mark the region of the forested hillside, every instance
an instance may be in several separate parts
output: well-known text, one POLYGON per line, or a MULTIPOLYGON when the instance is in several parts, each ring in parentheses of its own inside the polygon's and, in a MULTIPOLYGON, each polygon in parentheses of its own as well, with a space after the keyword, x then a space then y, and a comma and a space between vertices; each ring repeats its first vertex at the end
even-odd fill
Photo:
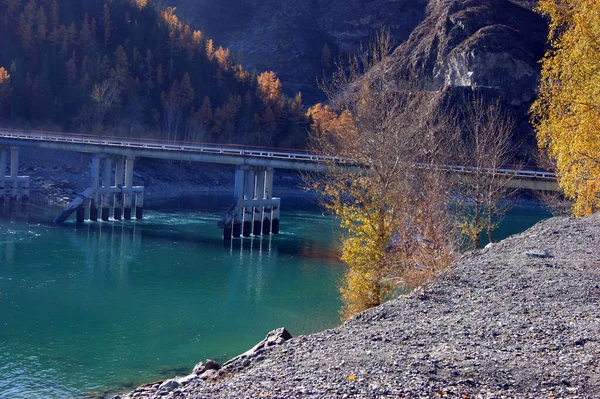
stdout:
POLYGON ((265 145, 302 146, 306 140, 301 95, 292 99, 282 95, 281 81, 271 72, 250 73, 237 63, 228 49, 216 46, 210 38, 180 21, 172 8, 159 9, 146 0, 1 0, 0 8, 0 125, 27 128, 32 127, 91 133, 154 137, 170 140, 186 140, 265 145))

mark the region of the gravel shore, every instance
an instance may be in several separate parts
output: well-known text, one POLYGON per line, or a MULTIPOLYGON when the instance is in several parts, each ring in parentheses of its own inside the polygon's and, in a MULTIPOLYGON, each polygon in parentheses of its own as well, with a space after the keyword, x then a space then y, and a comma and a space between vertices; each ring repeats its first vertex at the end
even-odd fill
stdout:
POLYGON ((289 339, 271 337, 245 355, 233 360, 217 371, 215 367, 197 366, 194 373, 182 378, 145 385, 130 393, 115 398, 492 398, 600 398, 600 214, 583 219, 554 218, 539 223, 529 230, 474 253, 465 255, 447 272, 429 286, 360 314, 338 328, 307 336, 300 336, 289 339))

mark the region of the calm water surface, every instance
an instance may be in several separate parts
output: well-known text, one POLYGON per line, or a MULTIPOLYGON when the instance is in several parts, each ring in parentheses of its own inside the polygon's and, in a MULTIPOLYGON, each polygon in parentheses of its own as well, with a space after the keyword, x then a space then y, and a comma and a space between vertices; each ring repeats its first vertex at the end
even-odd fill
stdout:
MULTIPOLYGON (((187 375, 196 362, 210 357, 223 361, 245 351, 272 329, 284 326, 294 335, 310 333, 337 326, 340 303, 337 288, 344 269, 338 260, 338 232, 336 222, 318 209, 286 200, 282 212, 282 234, 268 238, 236 240, 231 246, 223 244, 216 223, 230 197, 206 197, 166 204, 146 212, 144 221, 92 223, 79 226, 71 222, 62 227, 49 223, 56 210, 29 208, 26 214, 4 214, 0 220, 0 398, 60 398, 79 397, 132 388, 142 383, 176 375, 187 375)), ((505 221, 499 236, 521 231, 548 215, 536 207, 519 207, 505 221)))

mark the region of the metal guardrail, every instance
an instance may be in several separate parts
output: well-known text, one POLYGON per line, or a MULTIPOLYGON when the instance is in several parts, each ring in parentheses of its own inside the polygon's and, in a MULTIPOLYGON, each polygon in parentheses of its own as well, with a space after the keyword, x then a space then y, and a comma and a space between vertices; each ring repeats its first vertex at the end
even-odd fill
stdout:
MULTIPOLYGON (((207 154, 265 158, 325 164, 332 162, 338 164, 356 164, 350 160, 334 157, 320 155, 300 150, 292 150, 288 151, 265 148, 234 145, 223 145, 199 143, 184 143, 145 139, 114 138, 79 134, 70 134, 51 132, 12 130, 0 129, 0 138, 49 142, 57 142, 92 145, 165 151, 176 151, 207 154)), ((483 169, 486 172, 514 178, 523 179, 556 181, 556 174, 548 171, 535 169, 515 169, 508 167, 504 167, 497 169, 483 169)), ((437 165, 440 169, 461 173, 474 173, 483 170, 472 166, 452 165, 437 165)))
POLYGON ((83 135, 32 131, 0 130, 0 138, 8 138, 24 140, 72 143, 105 146, 110 146, 156 150, 177 151, 229 155, 294 160, 322 163, 332 162, 345 163, 339 158, 318 155, 307 152, 293 152, 254 147, 234 145, 228 146, 212 144, 181 143, 156 140, 115 138, 83 135))

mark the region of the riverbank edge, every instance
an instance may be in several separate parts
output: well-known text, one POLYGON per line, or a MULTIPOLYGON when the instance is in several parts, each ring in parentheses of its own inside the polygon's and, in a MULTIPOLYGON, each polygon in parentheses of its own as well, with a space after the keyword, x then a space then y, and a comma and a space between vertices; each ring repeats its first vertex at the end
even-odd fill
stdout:
POLYGON ((339 327, 319 333, 282 340, 275 345, 262 345, 254 355, 234 358, 224 370, 212 370, 201 378, 193 373, 177 380, 144 385, 132 392, 112 397, 121 399, 178 398, 257 398, 371 398, 424 397, 455 398, 593 398, 600 390, 600 288, 600 213, 584 219, 554 218, 540 222, 530 229, 479 251, 463 255, 455 265, 428 286, 359 314, 339 327))

